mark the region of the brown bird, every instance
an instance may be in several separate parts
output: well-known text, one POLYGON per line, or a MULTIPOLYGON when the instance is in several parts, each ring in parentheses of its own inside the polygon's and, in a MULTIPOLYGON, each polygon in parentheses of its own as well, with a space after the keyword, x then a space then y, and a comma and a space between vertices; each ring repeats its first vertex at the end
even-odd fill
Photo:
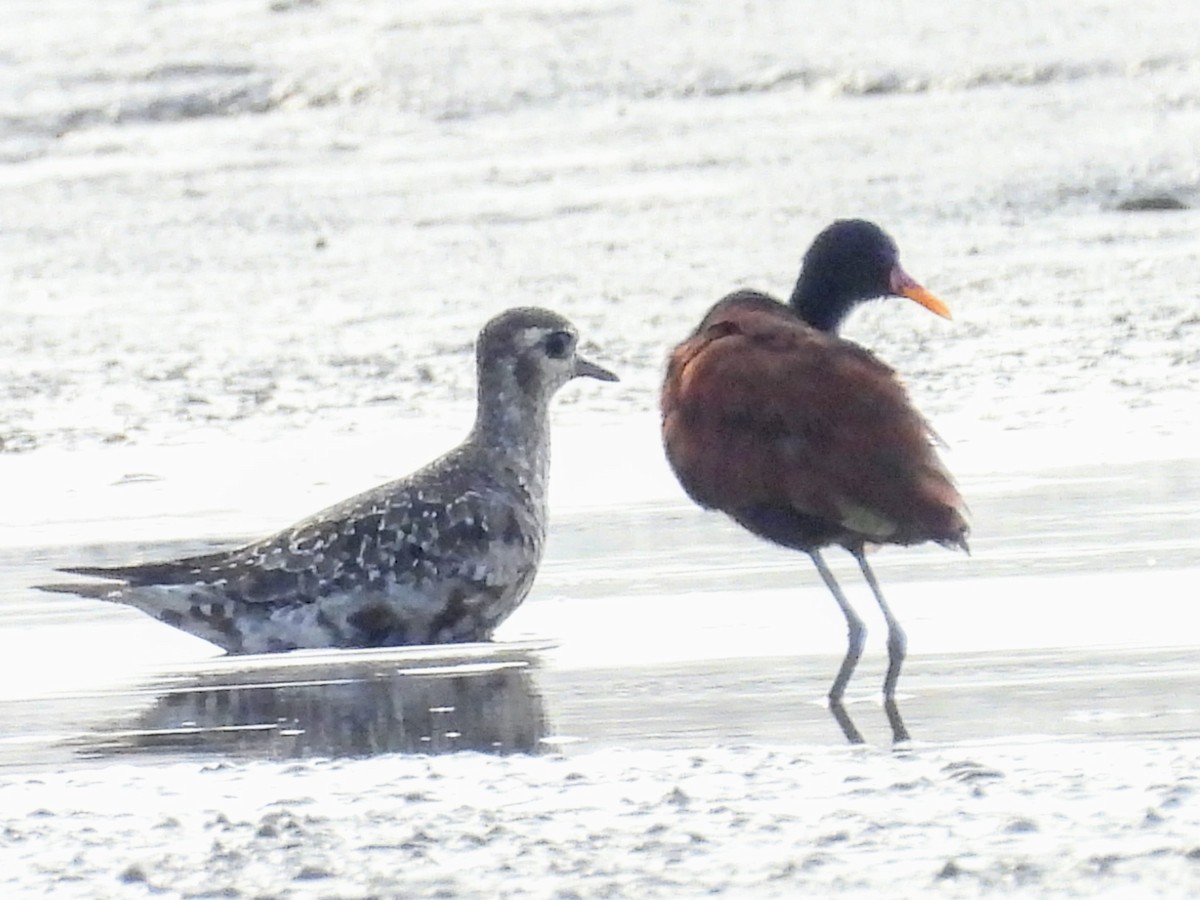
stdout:
POLYGON ((917 544, 930 541, 967 550, 968 529, 962 498, 934 449, 936 435, 912 404, 895 372, 865 349, 836 335, 839 325, 857 304, 883 296, 905 296, 948 319, 950 310, 899 266, 897 245, 876 225, 861 220, 840 220, 823 231, 808 250, 789 306, 757 291, 739 290, 718 301, 691 335, 672 351, 661 396, 662 433, 667 459, 685 490, 702 508, 720 510, 759 537, 808 554, 844 614, 848 627, 848 649, 829 692, 830 708, 850 742, 863 741, 841 704, 845 689, 862 651, 866 630, 821 556, 821 548, 838 544, 853 554, 887 622, 889 663, 884 683, 885 706, 896 742, 909 738, 893 698, 906 649, 906 635, 887 604, 864 554, 867 544, 917 544))

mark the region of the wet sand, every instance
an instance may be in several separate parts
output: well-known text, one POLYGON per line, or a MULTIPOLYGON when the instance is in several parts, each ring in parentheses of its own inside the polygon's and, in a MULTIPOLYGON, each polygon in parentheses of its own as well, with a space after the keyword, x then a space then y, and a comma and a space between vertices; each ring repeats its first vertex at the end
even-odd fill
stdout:
POLYGON ((1046 745, 928 747, 904 754, 795 747, 703 747, 681 754, 625 749, 565 758, 451 756, 323 762, 281 769, 267 764, 179 765, 53 775, 37 782, 0 785, 6 808, 5 887, 24 866, 57 896, 143 896, 148 891, 176 896, 379 896, 510 897, 688 896, 789 897, 811 893, 850 896, 1188 896, 1196 890, 1195 744, 1111 742, 1105 745, 1046 745))
MULTIPOLYGON (((889 895, 1190 896, 1199 881, 1195 652, 1058 652, 916 658, 904 686, 903 706, 914 732, 931 736, 897 751, 877 742, 851 749, 832 740, 833 722, 812 700, 834 658, 750 659, 695 665, 533 672, 534 693, 513 668, 439 675, 441 689, 407 688, 409 718, 384 699, 398 692, 346 692, 347 683, 304 687, 305 679, 334 674, 318 665, 298 668, 296 684, 267 689, 263 675, 234 692, 184 687, 159 699, 136 697, 142 711, 69 742, 92 763, 0 777, 4 830, 0 883, 10 897, 50 890, 57 896, 140 896, 147 890, 172 896, 399 896, 508 897, 889 895), (528 743, 544 720, 557 737, 535 750, 528 743), (395 739, 406 726, 428 737, 414 746, 395 739), (228 715, 235 710, 262 714, 256 722, 228 715)), ((850 707, 869 738, 883 739, 879 706, 865 700, 850 707)))

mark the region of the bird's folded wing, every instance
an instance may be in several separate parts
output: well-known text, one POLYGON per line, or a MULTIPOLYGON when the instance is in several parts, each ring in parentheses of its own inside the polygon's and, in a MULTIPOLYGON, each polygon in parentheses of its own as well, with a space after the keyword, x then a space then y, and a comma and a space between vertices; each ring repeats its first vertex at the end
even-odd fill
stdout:
POLYGON ((250 603, 275 604, 311 601, 329 593, 389 588, 400 582, 419 590, 422 583, 458 577, 474 579, 494 537, 524 546, 531 539, 528 526, 513 505, 492 493, 464 492, 446 500, 430 492, 380 490, 328 509, 290 529, 235 550, 166 562, 108 568, 79 566, 62 571, 123 580, 133 585, 195 584, 217 587, 230 598, 250 603))
POLYGON ((958 495, 934 454, 929 427, 911 405, 894 371, 857 345, 775 316, 751 313, 715 325, 681 345, 672 357, 663 399, 664 435, 670 460, 689 493, 704 506, 728 510, 784 501, 799 512, 833 521, 882 540, 893 536, 898 523, 915 502, 958 503, 958 495))

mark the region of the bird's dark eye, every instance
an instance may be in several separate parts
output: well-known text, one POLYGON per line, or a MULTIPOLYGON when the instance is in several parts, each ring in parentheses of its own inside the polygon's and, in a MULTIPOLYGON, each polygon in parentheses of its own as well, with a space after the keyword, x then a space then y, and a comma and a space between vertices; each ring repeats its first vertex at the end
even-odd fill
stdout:
POLYGON ((573 337, 569 332, 563 331, 557 331, 550 334, 545 340, 545 352, 550 358, 557 359, 565 359, 569 354, 571 350, 573 342, 573 337))

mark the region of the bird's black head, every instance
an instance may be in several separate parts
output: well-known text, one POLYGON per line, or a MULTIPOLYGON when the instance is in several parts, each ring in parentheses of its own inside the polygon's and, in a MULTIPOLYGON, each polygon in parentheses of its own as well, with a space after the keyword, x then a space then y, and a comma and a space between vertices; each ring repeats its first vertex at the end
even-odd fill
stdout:
POLYGON ((821 330, 834 333, 853 307, 862 302, 883 296, 904 296, 949 319, 949 310, 944 304, 904 272, 900 265, 898 246, 878 225, 862 219, 836 220, 818 235, 805 255, 791 304, 796 313, 810 325, 821 330))

